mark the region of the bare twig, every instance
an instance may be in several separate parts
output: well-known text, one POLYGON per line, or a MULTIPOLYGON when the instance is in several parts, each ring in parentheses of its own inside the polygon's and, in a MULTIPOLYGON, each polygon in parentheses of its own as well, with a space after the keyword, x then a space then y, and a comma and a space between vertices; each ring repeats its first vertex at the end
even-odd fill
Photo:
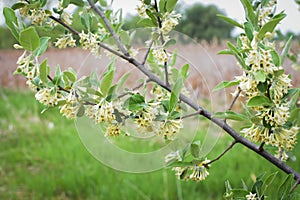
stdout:
POLYGON ((232 110, 232 109, 234 105, 241 93, 241 90, 239 86, 238 88, 238 92, 236 96, 234 98, 231 104, 232 105, 230 105, 228 110, 232 110))
POLYGON ((200 113, 201 115, 202 110, 199 110, 193 113, 182 116, 181 119, 189 118, 195 116, 199 115, 200 113))
POLYGON ((148 48, 143 60, 142 65, 146 65, 145 64, 147 60, 152 47, 154 41, 152 39, 151 41, 148 48))
POLYGON ((295 184, 293 186, 290 190, 289 193, 292 193, 297 187, 300 183, 300 179, 296 180, 295 184))
POLYGON ((88 0, 88 2, 93 10, 99 15, 104 22, 109 31, 116 42, 118 47, 123 54, 127 56, 129 56, 129 54, 125 47, 124 46, 121 42, 118 36, 113 29, 110 23, 106 17, 105 16, 103 12, 96 7, 93 1, 94 0, 88 0))
POLYGON ((238 141, 234 140, 220 155, 214 159, 204 165, 208 165, 207 166, 213 163, 223 157, 226 153, 232 149, 235 144, 237 144, 237 142, 238 141))

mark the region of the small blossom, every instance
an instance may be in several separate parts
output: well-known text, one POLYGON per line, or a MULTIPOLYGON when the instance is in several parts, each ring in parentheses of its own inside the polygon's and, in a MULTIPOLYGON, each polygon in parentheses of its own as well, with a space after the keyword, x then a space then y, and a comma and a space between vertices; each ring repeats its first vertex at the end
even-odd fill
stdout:
POLYGON ((67 35, 63 35, 60 39, 59 37, 55 43, 55 46, 59 48, 65 48, 69 46, 70 47, 75 47, 76 45, 76 40, 74 39, 73 38, 71 34, 65 34, 67 35))
POLYGON ((99 54, 100 49, 99 44, 99 36, 90 32, 86 34, 83 32, 82 31, 79 35, 80 39, 79 41, 81 45, 84 50, 88 50, 92 52, 94 55, 98 56, 99 54))
POLYGON ((160 124, 159 130, 159 134, 163 134, 165 138, 171 140, 175 139, 175 137, 179 132, 182 127, 182 120, 180 119, 176 120, 167 120, 160 124))
POLYGON ((246 194, 246 199, 249 200, 258 200, 258 197, 256 197, 256 193, 254 193, 254 194, 250 192, 247 196, 246 194))
POLYGON ((176 14, 173 12, 171 13, 167 13, 164 15, 162 24, 161 31, 163 34, 167 34, 175 28, 175 26, 177 26, 179 22, 179 20, 181 17, 181 15, 180 14, 176 14))
POLYGON ((113 136, 119 136, 121 132, 120 126, 117 124, 108 124, 108 126, 107 126, 105 135, 106 137, 113 136))
POLYGON ((44 105, 51 107, 55 106, 56 104, 57 106, 58 100, 57 93, 55 92, 53 93, 50 88, 44 88, 40 89, 35 95, 35 98, 41 103, 44 105))
POLYGON ((154 49, 153 51, 153 55, 156 60, 161 64, 165 64, 163 63, 168 62, 169 57, 167 53, 163 48, 158 48, 160 49, 154 49))
POLYGON ((67 103, 60 107, 60 113, 62 113, 62 115, 69 119, 75 119, 77 116, 78 111, 80 107, 80 105, 77 99, 75 91, 71 90, 67 96, 66 95, 66 99, 65 97, 66 102, 67 103))

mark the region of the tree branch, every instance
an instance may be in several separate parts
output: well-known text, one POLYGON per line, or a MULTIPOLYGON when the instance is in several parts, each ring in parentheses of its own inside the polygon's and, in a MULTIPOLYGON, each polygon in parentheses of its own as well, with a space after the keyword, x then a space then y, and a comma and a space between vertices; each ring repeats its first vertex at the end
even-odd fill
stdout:
POLYGON ((237 141, 236 140, 232 142, 219 156, 209 162, 205 164, 207 166, 213 163, 223 157, 226 153, 232 149, 235 144, 237 144, 237 141))
POLYGON ((182 116, 181 119, 189 118, 197 115, 201 114, 202 110, 199 110, 193 113, 182 116))
POLYGON ((101 18, 104 22, 106 26, 116 42, 118 47, 123 54, 127 56, 129 56, 129 54, 125 47, 124 46, 121 42, 119 38, 113 29, 110 23, 105 16, 102 11, 97 8, 94 3, 93 0, 88 0, 88 2, 91 7, 101 18))
POLYGON ((66 28, 72 32, 72 34, 77 35, 80 33, 67 24, 60 19, 57 18, 53 16, 50 16, 49 18, 64 26, 66 28))

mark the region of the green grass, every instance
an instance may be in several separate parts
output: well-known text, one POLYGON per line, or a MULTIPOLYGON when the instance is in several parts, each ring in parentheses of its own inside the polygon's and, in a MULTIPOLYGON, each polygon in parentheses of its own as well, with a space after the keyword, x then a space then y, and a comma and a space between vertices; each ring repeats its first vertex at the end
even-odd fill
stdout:
MULTIPOLYGON (((145 174, 130 174, 117 171, 105 166, 91 156, 82 144, 77 133, 73 122, 63 118, 56 109, 50 110, 42 115, 40 113, 43 108, 36 102, 32 93, 24 91, 16 91, 0 90, 0 199, 180 199, 180 195, 185 199, 221 199, 224 192, 224 182, 229 179, 234 187, 240 187, 242 178, 249 186, 253 183, 253 177, 257 176, 265 171, 269 173, 279 170, 252 152, 239 145, 235 146, 233 150, 219 161, 212 165, 209 177, 203 182, 198 183, 177 181, 172 171, 167 169, 145 174)), ((232 139, 224 135, 219 141, 213 152, 207 157, 211 159, 223 151, 232 139)), ((280 183, 286 175, 281 171, 274 182, 280 183)), ((274 195, 277 189, 276 183, 270 192, 270 199, 275 199, 274 195)), ((299 162, 290 163, 295 169, 300 170, 299 162)), ((294 152, 300 152, 299 144, 294 152)))

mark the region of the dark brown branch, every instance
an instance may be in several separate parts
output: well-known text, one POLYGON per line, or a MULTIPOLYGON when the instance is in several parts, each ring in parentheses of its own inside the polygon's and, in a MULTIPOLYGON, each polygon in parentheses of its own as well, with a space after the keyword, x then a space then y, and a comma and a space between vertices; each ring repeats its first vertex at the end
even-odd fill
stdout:
POLYGON ((300 182, 299 178, 298 180, 296 180, 295 184, 293 186, 290 190, 289 192, 292 193, 297 187, 300 183, 300 182))
POLYGON ((259 151, 262 151, 265 144, 265 142, 262 142, 259 147, 259 151))
POLYGON ((232 149, 235 144, 237 144, 237 141, 236 140, 232 142, 219 156, 209 162, 205 164, 207 166, 215 162, 221 158, 228 152, 232 149))
POLYGON ((125 47, 124 46, 121 42, 118 36, 113 29, 110 23, 106 17, 105 16, 103 12, 96 7, 93 1, 94 0, 88 0, 88 2, 93 10, 99 15, 104 22, 109 31, 116 42, 118 47, 123 54, 127 56, 129 56, 129 54, 125 47))

